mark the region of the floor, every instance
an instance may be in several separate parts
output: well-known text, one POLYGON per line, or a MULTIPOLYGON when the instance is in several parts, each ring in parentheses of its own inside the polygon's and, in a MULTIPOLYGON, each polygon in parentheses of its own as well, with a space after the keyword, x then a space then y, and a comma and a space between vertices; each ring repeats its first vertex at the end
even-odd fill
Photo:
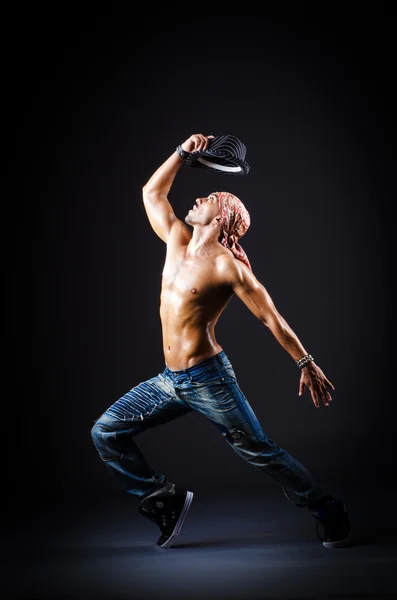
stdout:
POLYGON ((348 549, 326 550, 316 535, 316 521, 306 509, 293 506, 275 486, 236 491, 221 489, 195 489, 192 505, 181 532, 171 549, 160 549, 155 545, 159 532, 156 525, 137 514, 135 499, 121 493, 101 501, 88 499, 58 504, 22 519, 8 522, 4 539, 2 600, 121 600, 160 599, 246 600, 299 599, 304 600, 358 598, 371 599, 397 598, 397 520, 385 504, 377 504, 375 499, 350 491, 344 498, 348 506, 353 529, 353 543, 348 549))

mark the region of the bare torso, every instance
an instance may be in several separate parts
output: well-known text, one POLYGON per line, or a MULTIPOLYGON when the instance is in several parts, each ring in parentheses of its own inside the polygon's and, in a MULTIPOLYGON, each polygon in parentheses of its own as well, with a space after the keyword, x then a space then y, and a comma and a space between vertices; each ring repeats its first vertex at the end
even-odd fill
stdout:
POLYGON ((208 255, 194 256, 189 255, 186 245, 168 245, 167 254, 162 276, 160 311, 165 362, 170 369, 174 371, 186 369, 220 352, 222 348, 218 343, 215 336, 215 326, 220 316, 233 294, 233 290, 222 282, 221 278, 217 273, 216 264, 221 255, 230 252, 220 245, 208 255))

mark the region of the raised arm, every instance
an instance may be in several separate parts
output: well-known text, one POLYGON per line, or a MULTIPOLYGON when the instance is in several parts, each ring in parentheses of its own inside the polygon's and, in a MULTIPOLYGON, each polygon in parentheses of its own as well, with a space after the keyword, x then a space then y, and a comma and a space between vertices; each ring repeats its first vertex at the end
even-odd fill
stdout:
MULTIPOLYGON (((175 150, 170 157, 157 169, 144 186, 142 190, 143 196, 143 201, 148 218, 151 225, 156 234, 167 244, 171 232, 176 228, 187 244, 191 237, 191 233, 189 229, 181 220, 177 218, 171 205, 168 199, 168 195, 176 175, 183 163, 183 159, 179 154, 175 150)), ((199 134, 194 134, 187 139, 181 146, 184 151, 191 152, 203 149, 207 147, 209 137, 199 134)))
MULTIPOLYGON (((219 265, 219 269, 224 281, 230 285, 235 293, 259 320, 268 327, 278 342, 290 355, 296 363, 308 353, 296 334, 278 311, 271 297, 265 288, 246 265, 232 257, 222 258, 219 265)), ((299 386, 299 396, 303 394, 305 387, 309 388, 315 408, 320 408, 320 401, 324 406, 328 406, 332 399, 329 389, 334 391, 334 386, 325 376, 323 372, 312 359, 302 368, 299 386)))

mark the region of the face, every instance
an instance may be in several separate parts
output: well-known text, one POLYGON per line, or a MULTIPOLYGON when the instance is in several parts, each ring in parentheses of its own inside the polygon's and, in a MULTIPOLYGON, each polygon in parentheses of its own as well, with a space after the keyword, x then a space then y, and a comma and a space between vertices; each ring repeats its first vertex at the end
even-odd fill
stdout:
POLYGON ((207 197, 197 198, 193 207, 189 211, 185 218, 185 222, 192 225, 209 225, 216 217, 220 215, 218 196, 214 193, 212 193, 207 197))

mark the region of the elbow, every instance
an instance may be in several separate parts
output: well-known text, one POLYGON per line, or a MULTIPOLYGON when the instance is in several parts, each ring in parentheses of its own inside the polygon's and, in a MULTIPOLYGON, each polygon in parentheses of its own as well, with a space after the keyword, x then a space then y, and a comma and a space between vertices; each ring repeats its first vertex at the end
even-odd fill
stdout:
POLYGON ((157 196, 153 189, 151 189, 148 185, 144 185, 142 189, 142 198, 144 203, 146 202, 155 200, 157 196))
POLYGON ((167 195, 156 185, 149 182, 142 187, 142 196, 144 201, 149 201, 151 202, 159 200, 167 199, 167 195))
POLYGON ((146 196, 150 193, 150 189, 148 185, 149 184, 145 184, 142 188, 142 195, 144 199, 145 197, 146 196))

